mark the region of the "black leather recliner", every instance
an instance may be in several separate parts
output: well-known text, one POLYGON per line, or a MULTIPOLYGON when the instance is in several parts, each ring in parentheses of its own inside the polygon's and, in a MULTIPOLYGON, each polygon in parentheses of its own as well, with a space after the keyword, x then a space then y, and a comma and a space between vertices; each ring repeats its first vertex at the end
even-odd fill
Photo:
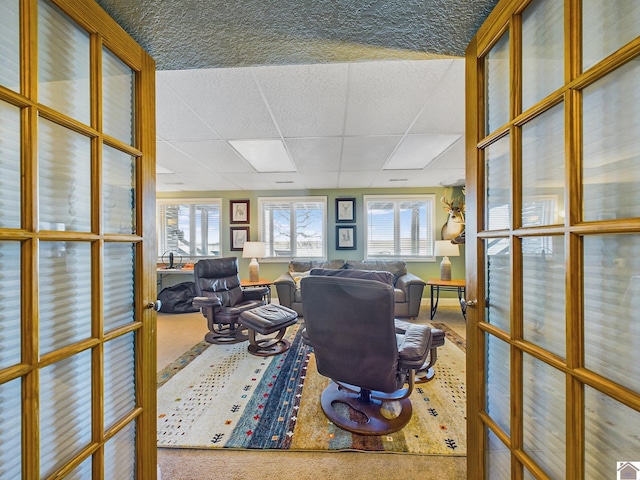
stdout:
POLYGON ((248 340, 246 328, 239 323, 240 313, 265 304, 264 297, 268 292, 268 287, 246 289, 242 289, 238 269, 238 262, 237 257, 220 258, 201 260, 196 263, 194 267, 195 286, 197 295, 192 302, 194 306, 200 308, 202 313, 207 319, 209 331, 205 336, 206 341, 214 344, 235 343, 248 340))
POLYGON ((381 435, 400 430, 411 419, 412 409, 409 397, 413 389, 415 372, 423 366, 431 348, 431 329, 425 325, 411 325, 401 334, 397 334, 394 316, 394 288, 384 281, 384 271, 379 279, 373 272, 363 272, 364 278, 348 278, 359 276, 358 271, 351 270, 348 274, 312 271, 310 276, 302 279, 301 284, 307 341, 313 346, 318 372, 333 380, 321 395, 322 410, 330 420, 343 429, 364 435, 381 435), (336 409, 337 404, 346 404, 364 416, 362 421, 354 420, 336 409), (383 402, 397 401, 400 408, 398 414, 392 418, 382 413, 383 402))

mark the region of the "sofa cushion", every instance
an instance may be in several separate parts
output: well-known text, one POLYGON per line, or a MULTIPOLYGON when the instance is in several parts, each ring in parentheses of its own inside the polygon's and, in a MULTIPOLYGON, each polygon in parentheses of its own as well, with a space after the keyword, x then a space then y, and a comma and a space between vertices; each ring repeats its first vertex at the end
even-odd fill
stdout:
POLYGON ((296 288, 299 288, 301 279, 305 277, 310 275, 310 271, 299 272, 295 271, 296 272, 290 272, 291 277, 293 278, 296 285, 296 288))
POLYGON ((399 260, 365 260, 361 261, 349 260, 346 263, 344 268, 351 269, 367 270, 386 271, 390 272, 396 280, 401 276, 406 274, 407 272, 406 262, 399 260))
POLYGON ((338 260, 322 261, 318 260, 304 261, 294 261, 289 262, 288 269, 289 273, 294 272, 305 272, 309 271, 314 268, 318 268, 337 269, 344 268, 345 260, 338 260))

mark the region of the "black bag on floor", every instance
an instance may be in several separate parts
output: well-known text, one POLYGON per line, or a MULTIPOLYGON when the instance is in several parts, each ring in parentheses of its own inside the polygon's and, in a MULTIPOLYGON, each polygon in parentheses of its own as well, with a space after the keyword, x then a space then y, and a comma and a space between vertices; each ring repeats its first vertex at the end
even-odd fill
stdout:
POLYGON ((185 282, 164 288, 159 294, 157 299, 163 302, 159 311, 165 313, 187 313, 199 311, 199 308, 193 306, 192 301, 196 295, 195 284, 194 282, 185 282))

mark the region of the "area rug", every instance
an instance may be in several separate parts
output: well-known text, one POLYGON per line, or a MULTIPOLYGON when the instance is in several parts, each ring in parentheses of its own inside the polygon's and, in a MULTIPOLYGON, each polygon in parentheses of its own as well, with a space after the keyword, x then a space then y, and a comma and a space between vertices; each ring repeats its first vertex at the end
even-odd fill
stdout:
POLYGON ((342 450, 466 456, 466 409, 464 341, 451 330, 446 330, 448 341, 439 350, 435 378, 430 382, 417 385, 411 396, 413 415, 408 425, 398 432, 382 436, 366 436, 350 433, 337 427, 324 416, 320 404, 320 394, 330 381, 317 373, 312 349, 300 342, 301 323, 288 328, 287 337, 292 343, 291 349, 284 354, 270 357, 257 357, 248 353, 246 343, 230 345, 208 345, 202 341, 158 374, 158 446, 166 448, 208 448, 265 449, 316 451, 337 451, 342 450))

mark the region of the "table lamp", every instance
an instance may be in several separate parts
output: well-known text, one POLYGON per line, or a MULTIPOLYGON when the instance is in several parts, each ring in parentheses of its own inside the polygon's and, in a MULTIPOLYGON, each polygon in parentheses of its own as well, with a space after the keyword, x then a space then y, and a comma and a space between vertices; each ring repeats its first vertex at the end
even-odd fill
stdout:
POLYGON ((266 252, 265 243, 261 242, 245 242, 243 248, 243 258, 251 258, 249 265, 249 280, 252 282, 259 282, 259 264, 257 260, 258 257, 263 258, 266 252))
POLYGON ((435 241, 434 257, 442 256, 443 259, 440 265, 440 280, 451 280, 451 263, 448 257, 451 256, 460 256, 458 244, 454 244, 449 240, 435 241))

